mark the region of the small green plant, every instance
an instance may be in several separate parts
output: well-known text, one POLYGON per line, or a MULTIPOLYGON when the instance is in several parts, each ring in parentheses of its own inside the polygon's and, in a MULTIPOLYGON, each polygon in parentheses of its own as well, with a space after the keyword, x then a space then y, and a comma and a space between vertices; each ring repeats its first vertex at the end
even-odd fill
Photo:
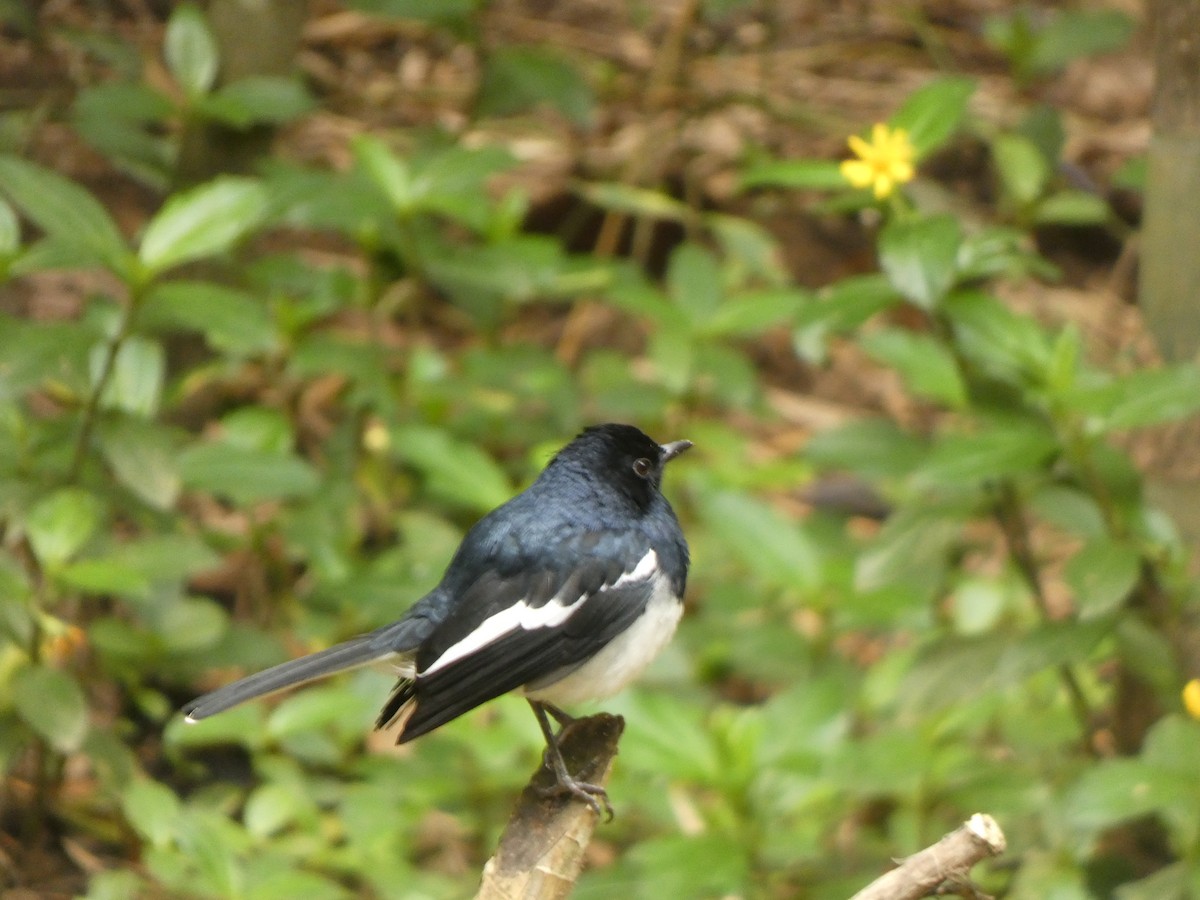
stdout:
POLYGON ((1120 10, 1073 10, 1035 9, 1023 3, 1012 10, 990 16, 985 22, 984 35, 991 45, 1006 55, 1018 81, 1026 84, 1059 72, 1075 59, 1116 50, 1125 45, 1134 29, 1134 22, 1120 10))
POLYGON ((116 80, 80 90, 72 110, 73 125, 85 139, 123 171, 162 191, 175 182, 176 166, 182 132, 190 123, 213 122, 241 131, 259 125, 285 124, 307 113, 314 104, 298 79, 275 76, 246 77, 217 86, 220 58, 218 43, 199 7, 186 3, 175 6, 164 34, 163 55, 175 90, 163 91, 142 80, 116 80))

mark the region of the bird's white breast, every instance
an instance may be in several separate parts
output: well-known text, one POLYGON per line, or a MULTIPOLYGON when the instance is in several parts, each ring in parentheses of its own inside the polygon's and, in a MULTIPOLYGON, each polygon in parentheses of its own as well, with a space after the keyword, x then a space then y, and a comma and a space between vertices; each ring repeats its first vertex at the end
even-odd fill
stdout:
POLYGON ((661 651, 673 636, 683 611, 683 605, 671 590, 668 578, 656 571, 651 596, 642 615, 586 662, 559 680, 524 692, 529 699, 565 706, 612 696, 637 677, 661 651))

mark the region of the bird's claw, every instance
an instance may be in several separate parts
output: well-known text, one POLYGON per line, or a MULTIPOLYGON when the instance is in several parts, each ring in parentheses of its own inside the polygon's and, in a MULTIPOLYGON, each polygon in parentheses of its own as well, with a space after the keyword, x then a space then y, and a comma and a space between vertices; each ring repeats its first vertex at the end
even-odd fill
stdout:
POLYGON ((539 788, 539 793, 545 797, 561 796, 567 794, 589 805, 599 818, 603 813, 606 822, 611 822, 615 815, 606 790, 602 786, 587 782, 580 781, 568 775, 564 778, 556 773, 556 783, 546 787, 539 788))

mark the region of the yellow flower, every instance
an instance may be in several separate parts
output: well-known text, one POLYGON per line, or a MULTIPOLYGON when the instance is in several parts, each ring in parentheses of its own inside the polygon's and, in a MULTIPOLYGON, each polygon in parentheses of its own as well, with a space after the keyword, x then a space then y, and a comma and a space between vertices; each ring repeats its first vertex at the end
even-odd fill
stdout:
POLYGON ((1182 693, 1182 698, 1185 709, 1190 716, 1196 719, 1200 719, 1200 679, 1191 679, 1184 687, 1182 693))
POLYGON ((381 454, 389 449, 391 440, 389 431, 380 421, 374 420, 367 425, 362 436, 362 442, 365 449, 369 452, 375 454, 381 454))
POLYGON ((915 175, 914 162, 915 151, 905 129, 890 129, 886 124, 877 123, 873 126, 870 143, 855 135, 849 137, 848 144, 858 158, 843 161, 840 166, 841 175, 853 186, 859 188, 872 187, 875 198, 881 200, 889 196, 897 185, 910 181, 915 175))

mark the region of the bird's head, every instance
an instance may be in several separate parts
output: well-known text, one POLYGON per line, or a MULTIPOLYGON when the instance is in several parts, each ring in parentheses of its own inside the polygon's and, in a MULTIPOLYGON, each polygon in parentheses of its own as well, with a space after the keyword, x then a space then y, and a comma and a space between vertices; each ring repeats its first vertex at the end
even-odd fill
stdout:
POLYGON ((557 455, 555 462, 585 471, 598 480, 611 487, 643 509, 651 504, 659 490, 665 464, 693 446, 690 441, 682 440, 660 445, 636 427, 624 424, 608 423, 587 428, 557 455))

